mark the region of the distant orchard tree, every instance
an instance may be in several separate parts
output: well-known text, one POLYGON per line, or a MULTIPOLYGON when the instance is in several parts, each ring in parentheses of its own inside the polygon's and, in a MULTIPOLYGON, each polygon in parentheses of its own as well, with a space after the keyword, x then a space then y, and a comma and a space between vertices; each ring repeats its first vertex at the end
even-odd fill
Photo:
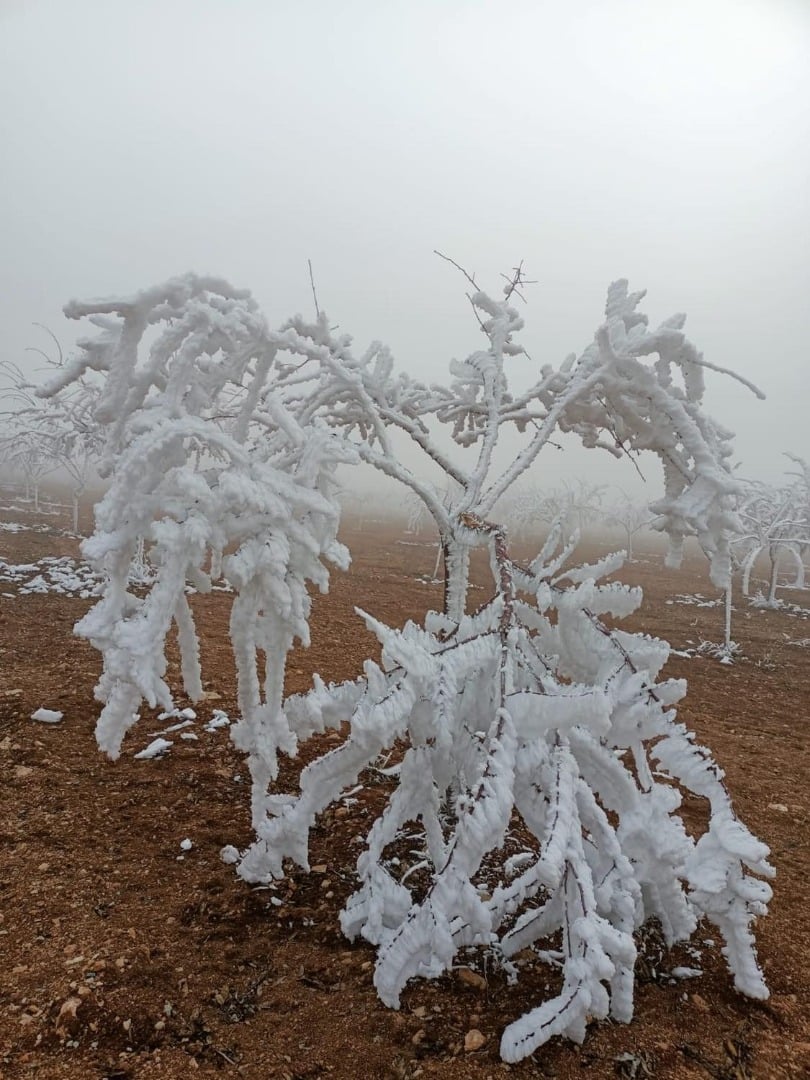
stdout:
MULTIPOLYGON (((43 400, 35 395, 36 387, 16 364, 8 363, 2 365, 2 374, 7 385, 5 396, 10 406, 3 415, 9 433, 0 445, 8 462, 22 471, 26 479, 26 490, 32 489, 37 510, 39 479, 60 469, 69 476, 72 498, 72 527, 74 534, 79 532, 79 503, 104 443, 104 433, 94 414, 99 384, 86 378, 78 379, 56 398, 43 400)), ((59 371, 66 363, 60 343, 52 332, 43 327, 56 345, 55 357, 38 348, 29 350, 42 356, 50 368, 59 371)))
POLYGON ((742 522, 742 532, 734 541, 734 549, 742 568, 742 589, 745 596, 749 596, 751 574, 758 558, 763 555, 768 559, 769 568, 767 606, 778 606, 777 591, 781 566, 786 558, 793 564, 795 575, 794 587, 803 589, 805 578, 804 555, 810 545, 810 498, 808 494, 808 469, 802 459, 793 458, 800 466, 794 480, 778 487, 759 482, 747 482, 740 500, 738 511, 742 522))
POLYGON ((40 511, 40 487, 44 478, 56 469, 56 463, 51 454, 49 441, 43 437, 40 432, 31 429, 16 417, 9 417, 5 423, 6 432, 0 439, 0 461, 12 472, 22 477, 25 491, 25 501, 32 503, 34 512, 40 511))
POLYGON ((604 520, 607 524, 621 529, 624 534, 628 561, 632 562, 634 557, 633 543, 637 534, 645 529, 649 529, 653 522, 653 517, 648 506, 632 500, 625 492, 621 492, 621 497, 608 506, 604 513, 604 520))

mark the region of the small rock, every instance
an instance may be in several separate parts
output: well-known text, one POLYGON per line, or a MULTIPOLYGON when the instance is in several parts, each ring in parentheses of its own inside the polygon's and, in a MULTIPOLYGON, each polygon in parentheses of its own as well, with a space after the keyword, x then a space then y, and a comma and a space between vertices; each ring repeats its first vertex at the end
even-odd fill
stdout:
POLYGON ((780 803, 772 803, 768 805, 768 809, 771 810, 783 813, 788 813, 788 806, 784 804, 780 803))
POLYGON ((692 994, 690 999, 693 1005, 701 1011, 707 1012, 711 1011, 711 1007, 707 1001, 698 993, 692 994))
POLYGON ((75 996, 71 996, 65 1000, 60 1009, 56 1022, 56 1032, 62 1034, 68 1034, 70 1030, 71 1022, 76 1020, 78 1008, 82 1005, 82 998, 75 996))
POLYGON ((427 1011, 425 1006, 419 1006, 413 1009, 413 1015, 418 1018, 425 1018, 427 1011))
POLYGON ((464 1049, 466 1053, 472 1053, 482 1048, 486 1042, 486 1036, 478 1029, 473 1028, 466 1033, 464 1041, 464 1049))
POLYGON ((460 968, 457 972, 457 976, 459 981, 472 988, 478 990, 486 990, 487 984, 485 978, 478 973, 468 968, 460 968))
POLYGON ((32 775, 33 769, 30 767, 19 765, 15 767, 14 772, 15 779, 25 779, 32 775))
POLYGON ((321 874, 325 874, 327 870, 326 864, 319 864, 311 868, 311 873, 321 874))

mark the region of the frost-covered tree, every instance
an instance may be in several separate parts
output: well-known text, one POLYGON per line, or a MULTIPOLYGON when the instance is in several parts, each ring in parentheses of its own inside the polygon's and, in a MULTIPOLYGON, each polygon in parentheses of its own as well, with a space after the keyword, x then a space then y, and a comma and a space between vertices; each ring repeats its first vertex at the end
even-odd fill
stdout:
POLYGON ((93 372, 102 385, 94 415, 108 432, 102 468, 112 480, 84 554, 108 575, 105 594, 77 628, 103 652, 99 745, 115 757, 141 703, 171 707, 164 642, 173 619, 179 628, 184 686, 192 698, 201 696, 198 650, 185 584, 204 590, 221 574, 235 589, 231 620, 241 717, 232 735, 251 763, 254 841, 245 851, 224 853, 248 882, 282 875, 289 859, 308 869, 308 837, 317 816, 385 752, 394 750, 390 798, 369 832, 357 865, 358 887, 342 913, 342 930, 377 947, 374 982, 383 1001, 396 1008, 410 978, 441 975, 462 949, 482 948, 502 960, 559 934, 563 989, 506 1028, 501 1047, 505 1060, 518 1061, 556 1034, 582 1040, 588 1018, 631 1019, 636 928, 657 917, 669 942, 688 938, 703 917, 719 927, 736 986, 747 995, 766 997, 750 926, 769 900, 767 850, 736 818, 719 768, 675 716, 684 683, 658 677, 669 652, 665 642, 607 626, 640 604, 641 591, 605 579, 621 567, 621 555, 583 566, 571 566, 573 547, 558 523, 534 561, 519 565, 492 510, 561 430, 615 455, 654 452, 664 467, 664 494, 651 508, 677 563, 685 536, 698 537, 718 586, 727 581, 737 485, 729 470, 730 435, 702 411, 704 359, 685 336, 680 314, 652 331, 624 280, 609 287, 605 318, 588 347, 559 367, 543 366, 529 388, 512 389, 508 377, 523 321, 514 305, 522 281, 519 268, 496 299, 468 279, 483 339, 480 349, 451 366, 448 384, 428 386, 395 369, 391 352, 377 341, 359 355, 322 313, 269 328, 249 295, 215 279, 187 275, 129 298, 67 305, 69 317, 89 317, 99 331, 43 392, 51 397, 93 372), (339 461, 368 463, 420 497, 437 526, 445 558, 443 609, 398 630, 360 612, 382 643, 381 663, 366 661, 361 677, 282 700, 284 660, 296 634, 307 642, 308 581, 327 587, 326 561, 345 566, 346 552, 337 544, 333 470, 339 461), (277 791, 278 752, 291 754, 312 734, 345 725, 346 739, 302 770, 298 792, 277 791), (158 576, 144 598, 127 591, 128 568, 141 537, 150 544, 158 576), (491 596, 474 611, 468 605, 470 552, 488 551, 492 574, 491 596), (702 836, 687 833, 678 811, 683 790, 706 797, 711 815, 702 836), (391 431, 407 438, 437 473, 452 480, 451 496, 397 455, 391 431), (505 468, 494 465, 499 435, 509 425, 525 438, 505 468), (471 451, 470 465, 440 447, 432 432, 446 424, 457 447, 471 451), (265 653, 264 685, 259 680, 258 652, 265 653))
POLYGON ((100 452, 102 443, 101 429, 92 419, 92 399, 75 398, 65 395, 65 399, 43 407, 32 407, 15 416, 15 425, 39 452, 47 472, 54 473, 61 471, 69 477, 71 493, 71 522, 73 534, 78 534, 80 501, 100 452))
POLYGON ((623 490, 618 498, 605 511, 604 519, 607 524, 621 529, 624 534, 626 544, 627 560, 632 562, 634 557, 633 542, 637 534, 651 525, 652 516, 648 507, 630 498, 623 490))
POLYGON ((55 401, 46 403, 46 408, 31 414, 31 420, 46 440, 50 454, 57 466, 67 474, 70 480, 72 507, 72 532, 79 534, 79 515, 80 501, 103 447, 102 427, 96 422, 94 415, 97 388, 86 380, 70 394, 63 394, 55 401))
POLYGON ((587 525, 598 518, 605 491, 605 487, 580 478, 575 482, 544 490, 531 483, 510 493, 505 511, 512 534, 521 539, 537 539, 538 534, 547 534, 554 523, 559 521, 565 530, 572 532, 576 529, 581 533, 587 525))
POLYGON ((405 504, 406 520, 406 532, 409 534, 418 534, 422 532, 423 527, 431 521, 431 516, 424 502, 417 494, 412 492, 409 495, 405 504))
POLYGON ((805 562, 810 552, 810 465, 805 459, 791 453, 786 453, 786 457, 796 466, 788 471, 788 475, 793 477, 794 503, 795 508, 794 515, 799 525, 797 529, 798 535, 796 547, 800 558, 801 566, 797 568, 796 583, 794 587, 803 588, 805 584, 805 562))
POLYGON ((26 502, 32 502, 35 513, 40 511, 39 495, 41 483, 46 476, 55 470, 57 466, 51 452, 50 441, 39 431, 33 429, 18 416, 6 415, 3 426, 5 430, 0 440, 0 461, 13 473, 21 476, 24 484, 26 502))
POLYGON ((750 577, 757 559, 762 555, 766 556, 769 564, 768 595, 764 603, 770 607, 778 606, 777 592, 781 563, 786 555, 796 569, 794 587, 803 589, 805 577, 803 555, 810 541, 810 503, 807 467, 802 459, 792 458, 800 466, 791 482, 777 486, 752 481, 746 482, 738 509, 743 531, 733 540, 733 550, 742 570, 742 591, 745 596, 750 596, 750 577))
MULTIPOLYGON (((7 441, 12 455, 23 456, 22 467, 27 476, 31 470, 25 466, 25 454, 38 463, 40 476, 61 470, 70 478, 72 500, 72 531, 78 534, 80 500, 103 444, 102 428, 95 419, 94 413, 99 386, 85 377, 78 380, 56 398, 44 401, 36 396, 36 386, 18 366, 12 363, 6 363, 1 366, 6 389, 5 396, 12 408, 0 415, 11 431, 7 441)), ((58 339, 51 331, 43 327, 55 343, 56 355, 52 355, 39 348, 28 349, 44 358, 49 368, 58 370, 65 366, 65 357, 58 339)))

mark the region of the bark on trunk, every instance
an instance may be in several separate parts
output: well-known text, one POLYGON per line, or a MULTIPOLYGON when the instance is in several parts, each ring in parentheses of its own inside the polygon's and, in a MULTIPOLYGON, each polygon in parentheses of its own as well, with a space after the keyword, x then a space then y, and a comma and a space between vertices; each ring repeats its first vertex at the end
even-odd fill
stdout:
POLYGON ((456 622, 460 621, 466 610, 466 604, 469 568, 469 547, 452 537, 443 537, 442 542, 444 557, 444 613, 456 622))

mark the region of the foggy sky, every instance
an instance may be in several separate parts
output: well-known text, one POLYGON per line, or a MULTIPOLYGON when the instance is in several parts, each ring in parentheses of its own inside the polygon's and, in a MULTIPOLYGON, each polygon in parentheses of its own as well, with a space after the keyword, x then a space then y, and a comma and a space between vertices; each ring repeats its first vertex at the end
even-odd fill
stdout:
MULTIPOLYGON (((620 276, 650 291, 645 306, 654 323, 676 311, 688 312, 687 331, 709 361, 735 369, 766 390, 764 404, 724 377, 709 373, 708 409, 735 432, 744 475, 778 479, 784 450, 810 457, 807 416, 810 388, 810 6, 802 0, 622 0, 476 2, 373 0, 137 0, 0 0, 0 358, 37 366, 27 347, 49 345, 33 321, 47 324, 68 347, 80 329, 60 315, 66 300, 133 291, 189 269, 214 272, 253 290, 272 324, 312 306, 306 259, 313 260, 320 303, 362 349, 373 337, 385 340, 404 369, 427 380, 441 379, 448 360, 481 346, 460 276, 431 253, 437 247, 476 272, 483 287, 499 288, 499 274, 524 259, 531 278, 523 339, 536 365, 584 348, 601 320, 607 283, 620 276)), ((592 451, 547 457, 537 480, 550 485, 579 472, 632 487, 632 470, 592 451)), ((533 378, 533 364, 517 358, 513 371, 518 387, 533 378)))

